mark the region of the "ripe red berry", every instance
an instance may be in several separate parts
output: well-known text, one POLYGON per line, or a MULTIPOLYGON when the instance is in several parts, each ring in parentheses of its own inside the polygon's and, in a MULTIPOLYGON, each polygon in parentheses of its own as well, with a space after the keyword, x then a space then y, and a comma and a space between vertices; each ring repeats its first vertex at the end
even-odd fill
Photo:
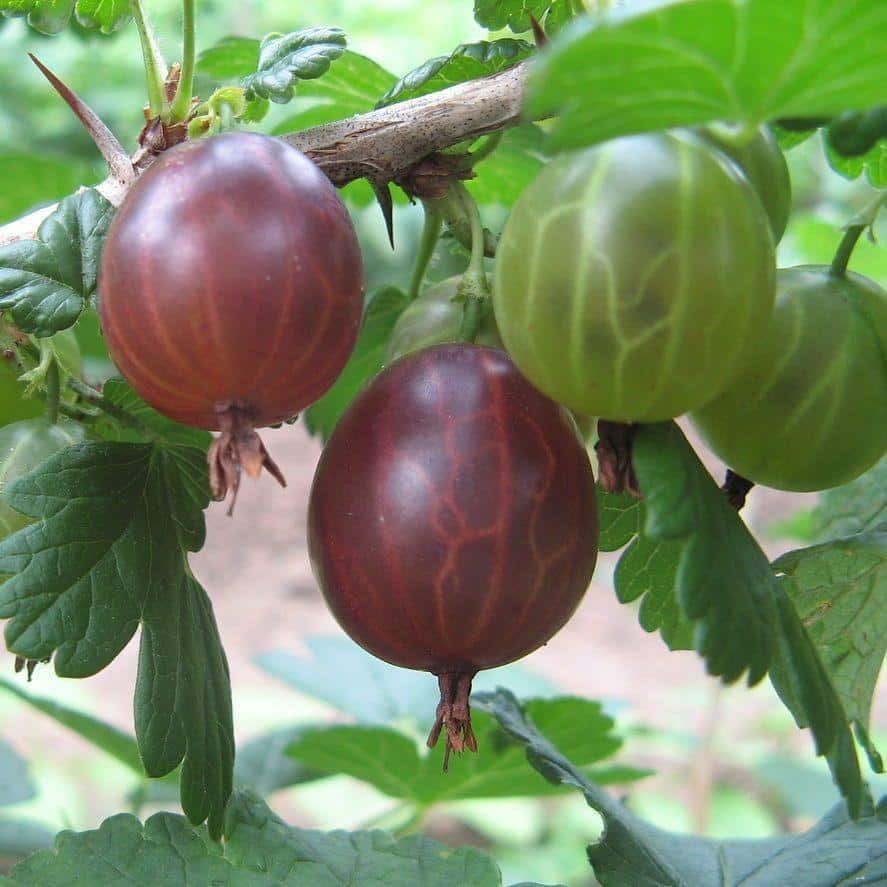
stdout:
POLYGON ((339 375, 354 346, 362 312, 363 278, 359 245, 349 217, 332 184, 312 161, 280 140, 255 134, 232 133, 185 144, 168 151, 138 180, 115 217, 104 248, 99 284, 100 314, 110 354, 125 379, 156 410, 181 423, 223 432, 210 452, 211 479, 217 499, 238 486, 241 466, 253 477, 265 466, 283 483, 283 479, 253 429, 287 420, 317 399, 339 375))
POLYGON ((594 482, 588 456, 566 411, 526 382, 504 351, 467 344, 446 344, 410 354, 384 370, 355 401, 336 428, 321 457, 310 497, 308 528, 309 551, 316 576, 331 611, 348 634, 369 652, 395 665, 432 672, 439 677, 441 701, 428 743, 433 746, 443 728, 448 750, 476 749, 467 702, 474 673, 515 661, 546 643, 569 619, 586 591, 596 562, 598 534, 594 482))

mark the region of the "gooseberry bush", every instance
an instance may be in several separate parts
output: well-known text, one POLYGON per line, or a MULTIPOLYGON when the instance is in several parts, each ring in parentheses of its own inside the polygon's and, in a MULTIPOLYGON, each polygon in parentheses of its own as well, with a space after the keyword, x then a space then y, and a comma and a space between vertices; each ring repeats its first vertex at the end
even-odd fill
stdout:
MULTIPOLYGON (((139 631, 133 738, 4 678, 1 685, 101 746, 141 776, 144 796, 179 803, 183 814, 111 815, 97 831, 64 833, 2 877, 2 884, 501 885, 501 872, 485 853, 385 831, 315 832, 287 826, 262 798, 276 789, 339 773, 365 781, 420 815, 438 801, 580 792, 605 825, 587 858, 601 885, 844 884, 886 880, 887 804, 871 794, 865 773, 884 770, 868 729, 872 700, 887 645, 887 481, 887 298, 882 283, 852 270, 857 240, 873 234, 887 191, 887 7, 882 0, 716 0, 598 4, 557 0, 474 0, 473 18, 491 34, 401 76, 350 48, 343 30, 324 25, 201 47, 195 0, 185 0, 181 63, 168 64, 149 24, 150 1, 0 0, 3 16, 24 16, 34 32, 138 30, 146 80, 145 128, 117 135, 37 58, 37 66, 87 130, 109 168, 106 180, 0 226, 3 427, 0 431, 0 617, 19 673, 50 665, 61 678, 87 678, 108 666, 139 631), (643 772, 608 760, 621 744, 600 704, 577 698, 521 698, 505 687, 478 689, 484 673, 556 641, 589 587, 599 551, 620 552, 614 591, 672 650, 695 649, 714 681, 770 682, 833 775, 835 807, 806 833, 753 842, 673 835, 644 821, 602 786, 628 785, 643 772), (231 690, 221 630, 188 558, 205 544, 204 509, 227 497, 232 514, 242 474, 286 481, 256 430, 299 421, 325 445, 307 504, 307 543, 318 588, 350 641, 316 647, 313 668, 289 669, 299 687, 335 704, 357 724, 287 731, 235 751, 231 690), (835 175, 861 179, 871 191, 868 209, 835 225, 831 265, 778 268, 776 251, 794 208, 784 150, 818 138, 835 175), (348 210, 375 197, 394 242, 393 202, 407 197, 425 212, 408 287, 366 287, 360 244, 348 210), (822 493, 811 542, 771 563, 739 512, 755 486, 822 493), (79 353, 98 320, 112 371, 97 371, 79 353), (428 264, 444 250, 461 257, 461 273, 431 285, 428 264), (723 464, 723 486, 705 467, 689 441, 702 438, 723 464), (426 749, 394 723, 416 712, 429 732, 426 749), (396 677, 376 660, 436 676, 396 677), (268 113, 295 100, 293 116, 268 113)), ((265 479, 240 494, 263 497, 265 479)))

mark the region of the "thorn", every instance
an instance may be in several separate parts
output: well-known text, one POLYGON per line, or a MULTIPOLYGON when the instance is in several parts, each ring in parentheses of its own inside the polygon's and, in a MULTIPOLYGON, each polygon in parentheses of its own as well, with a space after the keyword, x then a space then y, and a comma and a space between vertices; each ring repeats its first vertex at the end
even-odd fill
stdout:
POLYGON ((28 53, 30 58, 72 110, 89 134, 108 165, 112 175, 124 183, 132 182, 135 178, 135 172, 129 155, 112 132, 95 112, 32 53, 28 53))
POLYGON ((530 19, 536 47, 540 49, 547 45, 549 41, 548 37, 539 21, 530 13, 530 19))
POLYGON ((377 184, 371 181, 370 183, 383 214, 390 244, 393 250, 395 247, 394 240, 393 217, 393 203, 388 183, 377 184))

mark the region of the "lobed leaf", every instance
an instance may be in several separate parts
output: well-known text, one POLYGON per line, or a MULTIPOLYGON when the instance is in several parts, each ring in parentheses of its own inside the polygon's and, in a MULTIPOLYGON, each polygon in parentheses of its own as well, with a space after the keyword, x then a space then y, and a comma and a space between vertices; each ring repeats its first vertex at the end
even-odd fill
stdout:
POLYGON ((825 540, 855 535, 869 531, 887 529, 887 456, 867 472, 848 484, 822 492, 811 518, 813 535, 816 539, 825 540))
MULTIPOLYGON (((887 649, 887 530, 863 534, 787 553, 774 562, 773 568, 783 578, 782 585, 803 623, 836 692, 846 719, 857 721, 867 732, 873 695, 887 649)), ((771 675, 781 690, 781 695, 801 726, 807 726, 807 719, 799 700, 791 694, 791 685, 777 668, 771 675)), ((879 771, 883 768, 877 757, 873 764, 879 771)))
POLYGON ((102 30, 105 34, 112 33, 130 21, 131 15, 129 0, 75 0, 55 0, 0 0, 0 13, 6 16, 27 16, 28 24, 35 29, 45 34, 57 34, 68 26, 73 12, 80 26, 102 30))
POLYGON ((721 677, 726 682, 736 681, 747 670, 749 684, 754 684, 766 675, 774 649, 776 581, 767 559, 750 532, 709 475, 676 424, 639 425, 634 444, 634 466, 644 497, 644 524, 641 535, 651 542, 673 541, 682 545, 673 588, 684 617, 697 623, 695 644, 710 673, 721 677))
POLYGON ((155 814, 143 824, 126 813, 106 819, 99 829, 78 833, 68 831, 58 834, 54 849, 38 853, 14 867, 6 884, 58 887, 72 883, 100 884, 104 887, 161 883, 170 887, 211 884, 250 887, 310 885, 314 887, 343 887, 356 884, 392 887, 443 887, 460 884, 476 887, 499 887, 502 879, 494 862, 476 849, 452 849, 420 835, 398 840, 383 832, 322 832, 293 828, 277 818, 259 798, 242 791, 233 796, 227 812, 224 845, 213 844, 182 817, 168 813, 155 814))
POLYGON ((642 628, 648 632, 659 630, 663 639, 671 650, 694 650, 694 624, 684 616, 678 603, 675 591, 678 571, 684 548, 683 542, 669 540, 654 542, 640 535, 631 543, 618 562, 614 577, 615 591, 620 602, 629 603, 643 597, 639 612, 639 621, 642 628))
POLYGON ((223 808, 230 792, 233 761, 233 733, 228 670, 209 600, 188 569, 187 553, 202 547, 205 531, 202 512, 209 500, 205 454, 206 433, 182 428, 155 414, 120 383, 109 383, 104 396, 113 402, 126 405, 142 422, 145 442, 95 441, 67 448, 12 485, 5 497, 14 508, 40 520, 0 543, 0 572, 10 577, 0 587, 0 618, 7 618, 6 639, 9 650, 30 660, 53 656, 58 675, 83 678, 103 668, 126 646, 140 623, 143 627, 135 699, 136 731, 140 756, 148 775, 163 776, 184 761, 181 780, 182 807, 195 823, 208 818, 211 835, 221 834, 223 808))
POLYGON ((599 547, 601 551, 615 551, 627 545, 639 531, 641 515, 640 501, 628 494, 612 494, 598 487, 596 489, 600 532, 599 547))
POLYGON ((727 682, 738 679, 746 670, 751 685, 773 668, 771 679, 791 710, 794 699, 798 725, 811 727, 818 754, 825 756, 853 817, 861 816, 867 798, 845 712, 812 642, 758 544, 705 469, 675 423, 639 426, 634 440, 633 463, 644 497, 645 520, 641 538, 655 542, 675 542, 682 546, 674 580, 674 595, 685 618, 698 623, 695 630, 695 647, 705 660, 709 671, 727 682))
POLYGON ((35 240, 24 240, 0 246, 0 309, 9 311, 16 326, 21 330, 39 337, 48 337, 74 324, 95 292, 101 251, 114 211, 112 205, 94 189, 85 189, 62 200, 56 210, 42 222, 35 240))
POLYGON ((887 6, 880 0, 782 0, 675 0, 620 9, 575 22, 543 53, 529 81, 527 113, 532 118, 559 114, 551 139, 557 149, 577 148, 622 135, 721 120, 739 124, 750 130, 767 120, 784 117, 826 117, 845 110, 863 109, 883 103, 887 64, 883 34, 887 33, 887 6))
POLYGON ((522 40, 504 38, 490 42, 484 41, 459 45, 450 55, 432 58, 397 81, 378 101, 378 108, 434 92, 456 84, 490 75, 506 69, 529 57, 534 51, 533 45, 522 40))
POLYGON ((474 0, 474 17, 478 24, 493 31, 507 27, 517 34, 531 30, 531 16, 539 22, 544 22, 546 32, 550 35, 555 33, 575 15, 575 10, 583 5, 575 0, 474 0))
POLYGON ((331 388, 303 414, 309 433, 320 437, 324 442, 328 440, 340 418, 350 404, 363 388, 382 369, 388 339, 396 321, 409 302, 407 295, 397 288, 388 286, 374 290, 368 297, 362 325, 355 348, 348 362, 331 388))
POLYGON ((292 99, 296 82, 320 77, 327 72, 332 62, 343 54, 346 44, 344 32, 337 28, 321 28, 306 29, 286 34, 270 34, 263 39, 259 48, 258 65, 256 71, 244 78, 243 83, 248 99, 260 98, 284 104, 292 99))
POLYGON ((875 812, 870 807, 858 821, 851 821, 843 804, 836 805, 820 822, 804 834, 757 840, 716 840, 670 833, 641 820, 592 781, 563 754, 534 723, 507 690, 484 696, 482 704, 499 722, 504 730, 524 747, 529 763, 551 782, 575 787, 583 794, 588 804, 603 817, 605 829, 601 839, 587 849, 597 880, 605 887, 767 887, 778 884, 803 884, 807 887, 832 887, 840 883, 876 883, 887 874, 887 798, 875 812))
MULTIPOLYGON (((541 781, 526 766, 522 750, 502 734, 495 721, 480 710, 471 715, 480 750, 475 754, 466 754, 451 763, 448 773, 443 772, 443 743, 420 755, 416 740, 395 729, 370 726, 338 726, 305 731, 289 749, 289 754, 304 765, 329 774, 345 774, 368 783, 389 796, 410 801, 419 806, 473 798, 533 796, 550 794, 557 790, 541 781)), ((562 697, 554 699, 530 701, 527 706, 533 718, 585 769, 609 757, 619 749, 621 742, 613 732, 613 720, 604 714, 600 704, 578 698, 562 697)), ((614 778, 621 782, 642 777, 647 772, 621 767, 613 771, 614 778)), ((606 770, 591 770, 607 779, 606 770)))

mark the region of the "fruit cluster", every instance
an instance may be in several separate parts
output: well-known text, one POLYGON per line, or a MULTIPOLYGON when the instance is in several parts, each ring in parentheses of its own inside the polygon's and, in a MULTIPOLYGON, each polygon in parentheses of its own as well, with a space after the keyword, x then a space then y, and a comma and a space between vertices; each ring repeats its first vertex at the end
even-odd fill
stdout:
MULTIPOLYGON (((887 446, 887 296, 876 284, 838 268, 776 269, 775 244, 785 229, 791 204, 786 162, 768 131, 738 149, 723 132, 708 129, 632 136, 554 159, 520 198, 502 233, 495 262, 492 313, 483 314, 473 342, 462 341, 464 295, 459 277, 433 286, 403 312, 388 343, 388 366, 359 394, 335 429, 318 465, 309 506, 309 550, 318 582, 335 617, 356 642, 388 662, 437 674, 442 695, 429 743, 445 734, 447 752, 475 748, 468 702, 473 674, 518 659, 546 643, 572 616, 591 580, 598 548, 595 485, 586 445, 570 412, 618 423, 658 422, 688 413, 717 454, 745 478, 782 489, 819 489, 849 480, 877 461, 887 446)), ((237 489, 241 467, 254 475, 264 466, 283 480, 253 430, 291 417, 317 399, 342 371, 357 338, 363 295, 361 259, 353 227, 332 186, 309 160, 277 140, 247 134, 229 134, 173 149, 140 179, 114 221, 103 254, 99 306, 110 353, 125 378, 154 408, 178 421, 222 432, 209 457, 216 497, 237 489)))

